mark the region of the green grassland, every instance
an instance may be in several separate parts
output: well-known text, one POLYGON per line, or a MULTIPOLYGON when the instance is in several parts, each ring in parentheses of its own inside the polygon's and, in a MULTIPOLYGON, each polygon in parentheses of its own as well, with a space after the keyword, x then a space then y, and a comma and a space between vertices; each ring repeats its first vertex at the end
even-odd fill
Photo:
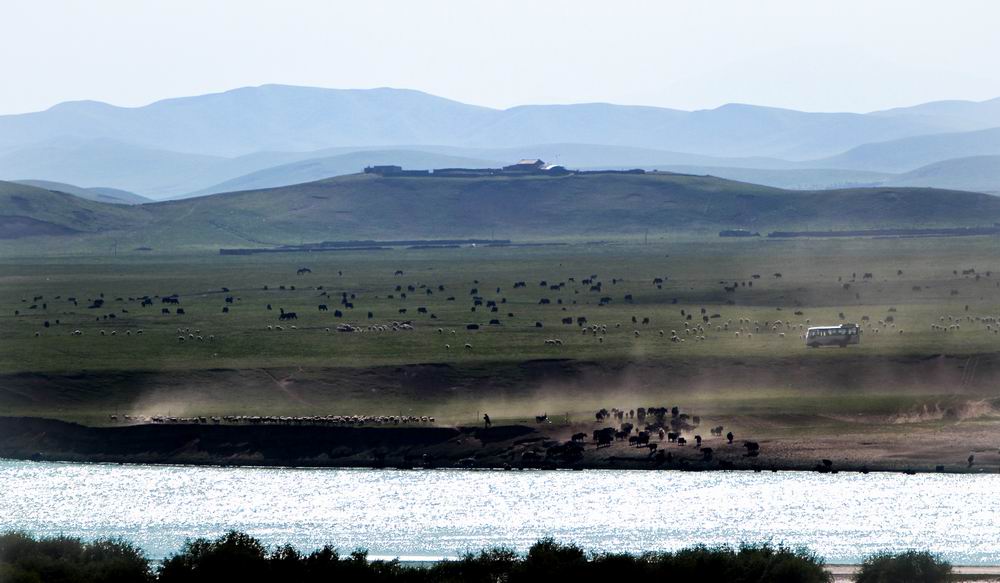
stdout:
POLYGON ((944 408, 972 399, 993 399, 1000 372, 1000 337, 975 318, 1000 316, 1000 265, 995 238, 976 237, 959 239, 656 241, 649 244, 562 245, 549 247, 424 249, 248 256, 193 255, 3 258, 0 268, 0 411, 86 420, 105 418, 109 411, 214 414, 255 412, 277 414, 414 412, 470 421, 484 407, 512 420, 539 410, 578 417, 600 406, 653 404, 659 399, 674 399, 720 415, 820 415, 834 413, 893 416, 925 406, 944 408), (862 320, 871 317, 860 347, 808 349, 800 337, 802 326, 862 320), (411 320, 414 330, 354 333, 336 332, 337 324, 381 325, 411 320), (185 316, 156 299, 153 307, 140 307, 139 297, 178 294, 185 316), (685 324, 699 325, 702 307, 711 318, 704 333, 684 335, 685 324), (950 316, 961 319, 961 329, 943 333, 930 328, 950 316), (590 324, 607 325, 607 334, 584 333, 575 318, 584 316, 590 324), (735 335, 740 317, 760 324, 760 331, 735 335), (777 320, 795 325, 771 332, 762 326, 777 320), (281 309, 298 313, 296 321, 278 322, 281 309), (342 292, 354 295, 352 310, 339 305, 342 292), (721 283, 753 282, 728 294, 721 283), (101 293, 106 304, 97 310, 86 308, 101 293), (472 312, 474 287, 485 303, 472 312), (602 291, 581 282, 595 274, 602 291), (485 300, 497 300, 497 313, 487 311, 485 300), (296 275, 299 267, 310 267, 312 274, 296 275), (891 314, 895 325, 878 324, 891 314), (670 342, 674 330, 685 342, 670 342))

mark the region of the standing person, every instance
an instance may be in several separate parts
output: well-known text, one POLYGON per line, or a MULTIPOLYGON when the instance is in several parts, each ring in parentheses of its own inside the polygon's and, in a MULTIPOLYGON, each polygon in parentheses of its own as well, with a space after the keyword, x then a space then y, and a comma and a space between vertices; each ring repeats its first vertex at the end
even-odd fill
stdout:
POLYGON ((488 414, 484 414, 483 418, 485 426, 485 428, 488 428, 492 426, 491 420, 488 414))

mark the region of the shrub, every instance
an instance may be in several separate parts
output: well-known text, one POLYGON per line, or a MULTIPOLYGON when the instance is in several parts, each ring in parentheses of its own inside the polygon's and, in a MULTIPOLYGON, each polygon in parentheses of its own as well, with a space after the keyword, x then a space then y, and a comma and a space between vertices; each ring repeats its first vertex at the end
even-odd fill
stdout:
POLYGON ((519 560, 518 556, 512 548, 498 547, 481 551, 477 554, 469 553, 464 554, 459 560, 439 563, 428 570, 426 580, 446 583, 450 582, 477 583, 492 583, 507 579, 509 575, 519 560))
POLYGON ((57 583, 146 583, 154 579, 146 558, 142 551, 131 544, 120 539, 101 539, 88 543, 76 538, 62 536, 35 538, 27 534, 14 532, 0 535, 0 581, 7 583, 30 583, 34 582, 57 583))
POLYGON ((855 579, 855 583, 943 583, 950 580, 952 567, 949 563, 926 551, 911 551, 899 553, 893 553, 883 552, 867 557, 864 561, 855 579))
POLYGON ((581 576, 587 563, 586 555, 581 548, 573 544, 561 544, 550 538, 544 538, 532 545, 524 559, 514 571, 511 581, 567 580, 581 576))
POLYGON ((162 582, 202 582, 206 583, 225 580, 246 582, 264 580, 267 574, 268 559, 265 547, 256 539, 244 533, 230 531, 214 541, 199 539, 186 542, 179 553, 164 559, 159 575, 162 582))

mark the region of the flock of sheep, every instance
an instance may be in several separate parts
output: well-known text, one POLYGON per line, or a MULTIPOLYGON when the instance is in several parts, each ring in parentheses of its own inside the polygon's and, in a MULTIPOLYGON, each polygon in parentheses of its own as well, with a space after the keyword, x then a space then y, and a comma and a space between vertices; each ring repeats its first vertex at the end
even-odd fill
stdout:
POLYGON ((132 424, 217 424, 278 425, 358 426, 363 425, 384 425, 435 424, 435 418, 430 416, 393 415, 334 415, 312 416, 253 416, 247 415, 201 416, 184 417, 156 415, 125 415, 111 414, 108 419, 113 422, 122 422, 132 424))

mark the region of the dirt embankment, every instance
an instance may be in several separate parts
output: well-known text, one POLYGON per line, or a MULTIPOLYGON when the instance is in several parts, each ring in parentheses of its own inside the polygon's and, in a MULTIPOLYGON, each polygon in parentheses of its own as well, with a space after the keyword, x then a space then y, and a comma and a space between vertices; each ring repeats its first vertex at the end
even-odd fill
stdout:
POLYGON ((515 439, 534 432, 533 428, 515 426, 501 427, 489 430, 445 427, 334 427, 299 425, 144 424, 119 427, 90 427, 56 420, 25 417, 2 417, 0 421, 0 458, 141 463, 172 463, 226 465, 339 466, 403 465, 441 458, 447 464, 470 448, 480 450, 487 444, 515 439))
POLYGON ((0 457, 31 460, 269 466, 344 467, 436 467, 576 469, 786 470, 996 473, 1000 467, 1000 458, 994 440, 999 423, 995 417, 957 422, 946 429, 935 423, 906 432, 897 431, 898 425, 875 431, 865 421, 841 422, 824 416, 794 416, 762 420, 728 418, 740 437, 729 443, 726 437, 706 431, 700 446, 690 433, 685 445, 650 433, 649 446, 635 447, 625 438, 600 446, 593 439, 592 430, 605 424, 584 423, 495 426, 489 429, 466 427, 335 427, 308 425, 154 424, 111 427, 90 427, 61 421, 26 417, 0 417, 0 457), (753 455, 744 442, 748 439, 757 444, 753 455))

